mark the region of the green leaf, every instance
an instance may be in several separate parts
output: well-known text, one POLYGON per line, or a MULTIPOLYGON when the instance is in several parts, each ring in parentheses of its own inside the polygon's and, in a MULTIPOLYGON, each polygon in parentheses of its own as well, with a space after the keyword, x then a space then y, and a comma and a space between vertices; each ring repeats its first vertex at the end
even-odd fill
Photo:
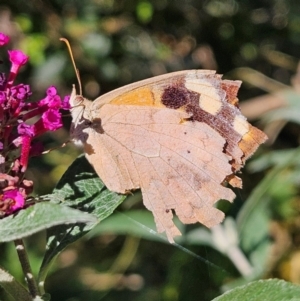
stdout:
MULTIPOLYGON (((286 149, 282 150, 278 150, 269 152, 265 154, 261 154, 254 159, 251 159, 251 162, 247 163, 247 170, 252 173, 259 172, 275 166, 279 164, 285 164, 286 161, 288 157, 288 159, 295 154, 295 150, 293 149, 287 150, 289 149, 286 149)), ((299 166, 299 162, 295 161, 294 160, 293 165, 294 166, 299 166)))
POLYGON ((278 120, 282 120, 294 122, 299 124, 300 122, 300 116, 299 112, 300 106, 299 98, 300 100, 299 93, 294 89, 288 89, 283 92, 281 92, 277 95, 284 99, 287 104, 287 105, 278 109, 274 109, 267 113, 263 115, 262 121, 266 124, 278 120))
POLYGON ((126 211, 126 213, 117 212, 96 226, 86 237, 89 238, 100 235, 107 234, 127 235, 131 235, 151 240, 157 240, 162 241, 158 233, 157 236, 155 232, 156 227, 154 221, 153 215, 149 212, 144 210, 134 210, 130 211, 126 211))
POLYGON ((285 160, 280 161, 267 175, 253 191, 240 211, 237 217, 237 226, 241 240, 241 246, 246 252, 251 250, 267 237, 269 232, 268 225, 269 218, 268 207, 270 200, 270 192, 273 184, 276 180, 279 174, 289 167, 294 162, 300 160, 300 154, 299 149, 295 149, 293 152, 289 152, 289 156, 285 156, 285 160))
MULTIPOLYGON (((142 210, 132 210, 125 213, 117 212, 99 224, 91 231, 87 234, 87 238, 89 238, 100 235, 105 234, 130 235, 139 237, 145 239, 162 242, 169 243, 165 235, 156 232, 156 226, 153 215, 150 211, 142 210)), ((175 216, 174 221, 181 232, 183 232, 183 226, 175 216)), ((177 237, 176 242, 180 241, 182 237, 177 237)))
POLYGON ((0 220, 0 242, 6 242, 26 237, 45 229, 47 229, 57 225, 74 223, 78 222, 85 223, 96 223, 97 219, 95 216, 61 205, 45 202, 41 202, 27 208, 27 209, 19 211, 18 213, 7 217, 0 220))
POLYGON ((32 301, 32 299, 28 291, 18 282, 14 279, 14 277, 7 272, 1 268, 0 269, 0 284, 5 291, 15 299, 13 300, 19 301, 17 300, 28 301, 32 301))
POLYGON ((216 248, 215 243, 213 239, 212 234, 210 230, 203 227, 199 227, 197 228, 192 230, 186 233, 185 238, 185 242, 189 244, 196 245, 204 245, 209 246, 213 248, 216 248))
POLYGON ((259 277, 265 268, 267 257, 269 253, 271 245, 269 234, 269 228, 271 215, 277 214, 277 216, 291 214, 290 206, 292 198, 295 194, 292 182, 297 180, 300 177, 293 173, 293 167, 295 163, 300 161, 300 149, 295 149, 282 155, 281 159, 277 163, 268 173, 260 183, 253 191, 242 208, 239 212, 237 218, 237 228, 239 232, 240 242, 240 246, 250 259, 251 263, 255 270, 255 275, 259 277), (284 185, 278 183, 284 181, 284 185), (277 192, 280 188, 280 194, 277 192), (282 209, 284 204, 284 212, 282 209))
POLYGON ((292 122, 299 124, 300 122, 300 118, 299 113, 296 109, 291 107, 286 107, 288 108, 282 108, 275 110, 273 110, 269 113, 265 114, 263 121, 266 124, 268 124, 277 120, 284 120, 292 122))
MULTIPOLYGON (((48 196, 51 200, 80 210, 94 215, 101 221, 111 215, 117 206, 125 200, 126 196, 115 193, 110 191, 106 188, 83 155, 75 160, 62 177, 52 195, 48 196)), ((77 224, 54 227, 47 231, 47 249, 40 271, 40 279, 44 279, 52 259, 68 245, 81 237, 96 225, 78 223, 77 224)))
POLYGON ((256 281, 229 291, 211 301, 241 301, 239 300, 248 301, 258 300, 269 301, 295 301, 299 300, 300 292, 300 286, 282 280, 274 279, 267 280, 262 280, 256 281))

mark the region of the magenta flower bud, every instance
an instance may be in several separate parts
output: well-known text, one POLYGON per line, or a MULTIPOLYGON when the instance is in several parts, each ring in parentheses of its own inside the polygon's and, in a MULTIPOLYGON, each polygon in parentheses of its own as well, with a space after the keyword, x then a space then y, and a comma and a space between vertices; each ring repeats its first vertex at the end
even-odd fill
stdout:
POLYGON ((11 62, 12 63, 8 80, 5 88, 8 89, 11 87, 16 77, 20 67, 26 64, 29 58, 29 56, 25 55, 22 51, 18 50, 10 50, 12 51, 8 51, 9 57, 9 59, 11 62))
POLYGON ((22 51, 18 50, 10 50, 9 52, 8 50, 9 58, 9 59, 13 65, 14 65, 18 68, 26 64, 29 58, 29 56, 25 55, 22 51))
POLYGON ((22 172, 24 173, 26 171, 28 164, 30 148, 31 148, 31 142, 32 138, 30 136, 24 135, 25 136, 21 136, 22 141, 21 146, 21 150, 20 165, 22 166, 21 171, 22 172))
POLYGON ((57 95, 57 91, 55 86, 51 86, 47 89, 46 94, 49 96, 53 96, 57 95))
POLYGON ((53 86, 49 87, 46 92, 47 96, 43 99, 38 102, 38 104, 41 108, 41 106, 45 106, 48 108, 57 109, 57 110, 61 108, 62 104, 61 99, 59 95, 57 95, 57 91, 55 87, 53 86))
POLYGON ((2 200, 3 202, 12 201, 12 204, 11 204, 9 209, 5 212, 8 214, 10 214, 18 210, 23 208, 25 204, 25 200, 23 196, 17 189, 12 189, 14 190, 9 190, 4 192, 2 200))
POLYGON ((68 110, 71 109, 70 100, 70 95, 66 95, 68 96, 65 96, 62 102, 62 106, 60 107, 64 110, 68 110))
POLYGON ((58 109, 56 110, 60 109, 62 104, 61 99, 59 95, 54 95, 56 96, 51 96, 53 97, 49 98, 48 104, 48 107, 52 109, 58 109))
POLYGON ((0 46, 2 46, 6 45, 9 41, 10 40, 9 36, 5 35, 5 34, 0 32, 0 46))

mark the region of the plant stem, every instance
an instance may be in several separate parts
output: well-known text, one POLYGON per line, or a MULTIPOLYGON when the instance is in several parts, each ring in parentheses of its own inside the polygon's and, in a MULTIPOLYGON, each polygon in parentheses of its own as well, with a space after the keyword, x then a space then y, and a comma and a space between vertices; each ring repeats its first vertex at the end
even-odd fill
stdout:
POLYGON ((225 225, 215 225, 211 230, 213 239, 216 246, 218 250, 224 254, 226 254, 241 274, 244 278, 252 274, 253 274, 253 268, 248 260, 242 251, 239 247, 237 238, 235 238, 235 234, 229 231, 230 230, 225 231, 225 225))
POLYGON ((16 249, 22 268, 24 274, 26 279, 29 291, 32 297, 34 298, 37 296, 39 296, 39 292, 38 287, 34 278, 33 275, 29 261, 25 247, 24 243, 22 239, 17 239, 14 241, 16 249))

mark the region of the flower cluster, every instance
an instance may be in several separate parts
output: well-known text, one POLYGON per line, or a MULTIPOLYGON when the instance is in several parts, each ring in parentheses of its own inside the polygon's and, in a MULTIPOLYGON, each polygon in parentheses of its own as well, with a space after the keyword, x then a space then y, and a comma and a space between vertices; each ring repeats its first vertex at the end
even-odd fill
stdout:
MULTIPOLYGON (((23 84, 13 85, 20 68, 27 63, 29 57, 19 50, 10 50, 8 54, 11 65, 10 71, 8 77, 3 73, 0 72, 0 217, 8 215, 26 206, 26 199, 32 191, 33 183, 25 179, 24 174, 27 168, 29 158, 34 155, 41 154, 43 150, 42 146, 34 139, 47 131, 54 131, 62 127, 62 120, 61 109, 69 110, 69 97, 66 97, 62 100, 54 86, 49 87, 46 92, 46 97, 36 102, 30 102, 28 101, 32 93, 29 85, 23 84)), ((6 45, 9 41, 9 37, 0 32, 0 46, 6 45)))

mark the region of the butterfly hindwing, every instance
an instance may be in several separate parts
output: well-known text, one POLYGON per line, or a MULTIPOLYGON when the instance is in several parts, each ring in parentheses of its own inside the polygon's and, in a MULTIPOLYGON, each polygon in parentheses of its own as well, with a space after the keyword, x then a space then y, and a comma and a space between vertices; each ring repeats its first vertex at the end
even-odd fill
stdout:
POLYGON ((262 132, 249 124, 239 110, 236 96, 240 83, 233 81, 222 81, 221 76, 211 71, 194 70, 178 72, 156 77, 126 86, 104 95, 91 102, 84 99, 80 107, 76 96, 71 97, 73 122, 72 137, 83 142, 85 154, 99 176, 110 190, 121 193, 127 193, 131 190, 141 189, 145 206, 153 212, 159 233, 165 231, 170 242, 179 233, 172 220, 174 211, 184 224, 200 222, 210 228, 223 220, 224 214, 213 206, 220 199, 234 200, 235 195, 230 188, 226 187, 227 182, 234 186, 241 187, 241 180, 234 175, 243 166, 244 162, 266 138, 262 132))

